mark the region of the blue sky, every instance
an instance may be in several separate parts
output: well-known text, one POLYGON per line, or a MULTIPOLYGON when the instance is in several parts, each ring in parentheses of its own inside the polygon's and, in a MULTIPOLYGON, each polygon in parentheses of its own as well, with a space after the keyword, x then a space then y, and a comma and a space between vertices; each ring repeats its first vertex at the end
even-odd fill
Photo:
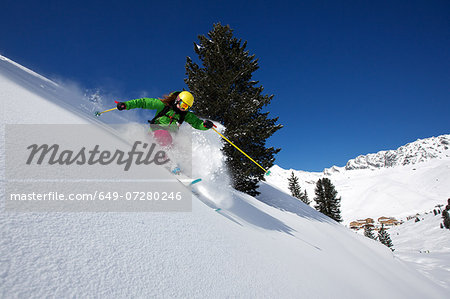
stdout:
POLYGON ((144 96, 159 97, 166 92, 184 88, 186 56, 197 58, 192 46, 198 35, 206 35, 214 23, 229 24, 238 38, 248 41, 248 50, 258 58, 260 69, 254 73, 254 79, 259 80, 266 93, 276 95, 267 110, 285 126, 269 140, 268 144, 282 148, 275 162, 282 167, 313 171, 320 171, 333 165, 344 166, 346 161, 359 155, 395 148, 418 139, 450 133, 450 1, 436 1, 172 1, 7 1, 2 2, 0 13, 0 53, 48 77, 73 81, 86 88, 101 88, 121 99, 130 99, 144 96))

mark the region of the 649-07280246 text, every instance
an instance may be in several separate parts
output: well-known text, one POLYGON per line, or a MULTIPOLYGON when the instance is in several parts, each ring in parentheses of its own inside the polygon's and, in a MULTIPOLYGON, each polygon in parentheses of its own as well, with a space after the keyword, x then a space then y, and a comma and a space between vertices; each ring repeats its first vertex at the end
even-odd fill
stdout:
POLYGON ((96 191, 92 193, 71 193, 67 194, 59 192, 55 192, 51 191, 46 193, 38 193, 34 192, 28 193, 11 193, 9 200, 12 201, 114 201, 118 200, 135 201, 179 201, 183 199, 183 195, 182 192, 174 192, 156 191, 152 192, 150 191, 144 192, 132 191, 126 192, 104 191, 96 191))

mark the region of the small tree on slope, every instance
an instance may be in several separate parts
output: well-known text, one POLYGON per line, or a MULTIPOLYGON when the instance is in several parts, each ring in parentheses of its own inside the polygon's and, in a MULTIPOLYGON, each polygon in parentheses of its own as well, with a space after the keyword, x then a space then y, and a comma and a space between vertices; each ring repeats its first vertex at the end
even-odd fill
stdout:
POLYGON ((297 178, 292 170, 291 175, 291 176, 292 177, 288 178, 289 184, 289 190, 291 191, 291 195, 303 201, 304 203, 309 205, 310 203, 306 191, 302 192, 301 189, 301 188, 298 182, 298 176, 297 178))
POLYGON ((300 186, 298 182, 298 176, 297 178, 292 170, 290 178, 288 178, 289 184, 289 189, 293 197, 300 198, 301 194, 301 190, 300 186))
POLYGON ((369 238, 375 240, 376 240, 376 237, 373 231, 373 230, 372 226, 368 225, 365 225, 364 228, 364 235, 369 238))
POLYGON ((450 197, 448 200, 448 204, 442 212, 443 224, 445 228, 450 229, 450 213, 449 215, 450 209, 450 197))
POLYGON ((378 238, 380 242, 389 248, 393 251, 396 249, 393 249, 393 244, 389 234, 386 230, 382 224, 382 227, 378 233, 378 238))
POLYGON ((306 204, 308 205, 312 202, 309 199, 306 189, 301 196, 300 199, 306 204))
POLYGON ((316 202, 315 208, 320 212, 328 216, 338 222, 342 222, 340 207, 341 198, 337 198, 337 192, 334 186, 328 178, 322 178, 324 179, 319 179, 317 183, 316 182, 315 195, 316 195, 314 199, 316 202))

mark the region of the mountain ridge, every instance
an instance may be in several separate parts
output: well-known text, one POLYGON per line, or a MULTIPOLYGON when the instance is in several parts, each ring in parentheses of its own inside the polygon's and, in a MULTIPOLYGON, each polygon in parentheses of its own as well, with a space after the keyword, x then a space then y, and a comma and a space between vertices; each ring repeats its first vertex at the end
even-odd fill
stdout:
MULTIPOLYGON (((435 137, 431 137, 417 140, 406 144, 394 150, 390 150, 380 151, 376 153, 372 153, 365 155, 361 155, 353 159, 350 159, 343 168, 346 170, 362 169, 379 168, 386 168, 398 166, 412 165, 438 158, 446 158, 450 157, 450 153, 449 149, 450 145, 450 135, 446 134, 435 137)), ((325 172, 340 169, 339 167, 334 166, 323 171, 325 172)))

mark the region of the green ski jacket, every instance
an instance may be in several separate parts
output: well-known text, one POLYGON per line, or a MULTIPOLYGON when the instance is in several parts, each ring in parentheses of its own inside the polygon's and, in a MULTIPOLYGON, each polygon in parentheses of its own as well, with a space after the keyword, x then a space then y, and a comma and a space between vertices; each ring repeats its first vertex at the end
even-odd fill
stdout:
MULTIPOLYGON (((165 104, 161 100, 154 98, 141 98, 139 99, 130 100, 125 102, 126 106, 126 110, 138 108, 156 110, 156 115, 162 111, 165 107, 165 104)), ((154 123, 161 127, 170 131, 176 132, 178 129, 178 121, 180 118, 180 114, 178 114, 171 108, 166 114, 156 119, 154 123)), ((190 111, 187 111, 184 120, 196 129, 201 130, 209 130, 203 126, 203 121, 190 111)))

